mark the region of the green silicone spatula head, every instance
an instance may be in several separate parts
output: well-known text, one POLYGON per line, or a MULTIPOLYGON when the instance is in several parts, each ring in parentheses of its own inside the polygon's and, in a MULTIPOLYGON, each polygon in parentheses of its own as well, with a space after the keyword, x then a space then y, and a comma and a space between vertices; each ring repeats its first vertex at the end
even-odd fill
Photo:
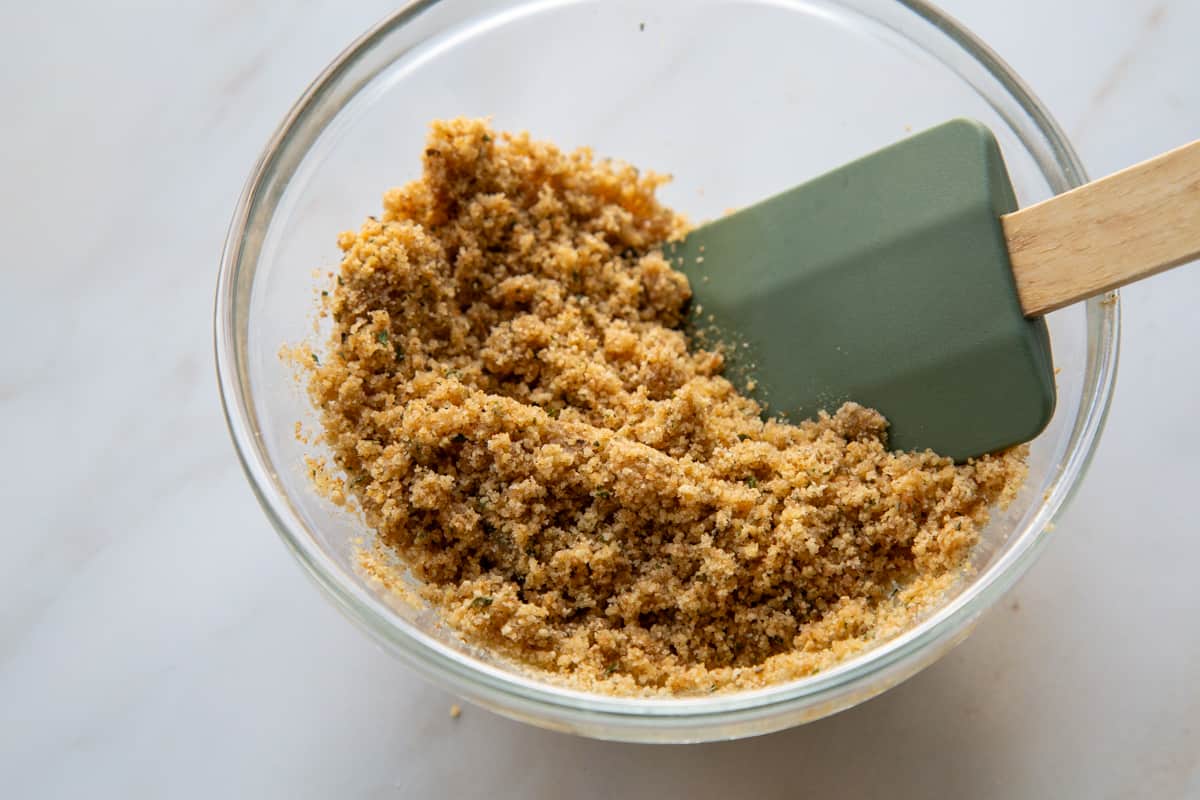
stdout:
MULTIPOLYGON (((769 411, 798 419, 852 400, 880 411, 890 420, 890 447, 904 450, 928 449, 961 460, 1029 440, 1047 426, 1057 397, 1046 322, 1023 307, 1014 273, 1004 218, 1017 206, 997 143, 984 125, 958 119, 912 137, 777 196, 699 228, 666 253, 691 278, 698 327, 713 327, 726 342, 727 375, 752 376, 769 411)), ((1093 293, 1137 277, 1130 268, 1125 277, 1092 287, 1093 293)), ((1020 242, 1028 251, 1037 250, 1037 236, 1026 232, 1020 242)))
POLYGON ((774 410, 798 419, 852 400, 880 411, 890 420, 890 446, 896 449, 928 449, 960 459, 1033 438, 1047 424, 1055 406, 1055 384, 1045 321, 1025 319, 1015 289, 999 217, 1017 206, 998 147, 986 127, 964 120, 941 125, 692 232, 670 255, 689 276, 702 318, 728 337, 727 373, 752 373, 760 396, 774 410))

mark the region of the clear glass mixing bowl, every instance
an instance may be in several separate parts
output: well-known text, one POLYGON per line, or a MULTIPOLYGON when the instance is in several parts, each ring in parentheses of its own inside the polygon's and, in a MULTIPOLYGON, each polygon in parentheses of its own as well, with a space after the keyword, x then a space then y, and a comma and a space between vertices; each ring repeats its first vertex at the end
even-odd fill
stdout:
POLYGON ((770 688, 701 698, 630 699, 581 693, 540 682, 457 641, 428 610, 405 605, 372 586, 354 571, 352 539, 367 534, 358 520, 312 492, 303 458, 311 450, 293 437, 295 422, 313 420, 312 410, 278 351, 313 334, 313 269, 338 262, 335 236, 378 210, 383 190, 416 177, 428 121, 441 117, 492 115, 499 129, 525 129, 567 147, 582 145, 676 177, 661 196, 696 221, 750 203, 925 127, 962 115, 982 120, 996 133, 1022 205, 1083 183, 1085 173, 1057 125, 1011 70, 961 26, 919 0, 429 0, 411 3, 353 44, 309 87, 268 144, 237 206, 221 264, 215 310, 216 357, 228 423, 246 473, 266 513, 292 552, 340 608, 417 672, 478 704, 535 724, 597 737, 646 741, 694 741, 759 734, 819 718, 874 696, 931 663, 959 641, 1029 566, 1088 464, 1109 402, 1117 359, 1118 313, 1115 296, 1054 313, 1049 319, 1059 382, 1059 405, 1050 427, 1033 443, 1030 478, 1016 502, 990 524, 974 557, 977 572, 913 629, 821 674, 770 688))

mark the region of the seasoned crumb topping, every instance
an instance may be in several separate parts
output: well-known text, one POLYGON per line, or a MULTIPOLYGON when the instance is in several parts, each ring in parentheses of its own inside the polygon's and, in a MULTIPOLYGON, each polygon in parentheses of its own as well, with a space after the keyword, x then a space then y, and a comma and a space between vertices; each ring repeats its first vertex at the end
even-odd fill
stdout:
POLYGON ((514 134, 497 134, 482 120, 434 122, 420 180, 385 194, 383 215, 338 238, 344 259, 320 303, 333 322, 328 346, 306 363, 308 386, 338 477, 325 476, 334 502, 356 501, 383 550, 363 552, 363 568, 391 586, 400 581, 385 555, 398 554, 446 621, 470 641, 578 687, 618 693, 688 693, 757 686, 813 673, 903 628, 939 599, 961 570, 993 503, 1009 501, 1025 475, 1025 447, 960 465, 931 453, 888 452, 882 415, 854 404, 797 425, 760 419, 760 408, 722 376, 722 355, 689 342, 680 328, 691 292, 686 277, 668 264, 658 247, 686 231, 686 222, 654 198, 663 177, 514 134))

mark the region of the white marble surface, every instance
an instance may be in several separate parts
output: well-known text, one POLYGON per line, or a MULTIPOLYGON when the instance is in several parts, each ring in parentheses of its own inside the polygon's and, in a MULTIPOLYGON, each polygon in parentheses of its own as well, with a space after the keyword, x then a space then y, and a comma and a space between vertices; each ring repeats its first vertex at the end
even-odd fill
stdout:
MULTIPOLYGON (((0 219, 5 245, 0 392, 4 556, 0 557, 0 797, 561 797, 698 797, 794 796, 1200 798, 1200 527, 1197 522, 1200 380, 1196 351, 1200 266, 1186 268, 1125 291, 1123 360, 1111 419, 1092 471, 1046 553, 1013 594, 952 655, 888 694, 826 721, 756 740, 691 747, 646 747, 586 741, 522 726, 468 706, 456 721, 446 713, 454 698, 424 684, 375 648, 320 597, 277 541, 243 481, 221 420, 210 353, 210 312, 216 262, 235 197, 263 142, 301 89, 350 39, 388 10, 389 2, 175 3, 10 4, 0 28, 0 219)), ((945 0, 945 5, 1008 59, 1057 115, 1097 176, 1200 135, 1200 4, 1193 0, 945 0)))

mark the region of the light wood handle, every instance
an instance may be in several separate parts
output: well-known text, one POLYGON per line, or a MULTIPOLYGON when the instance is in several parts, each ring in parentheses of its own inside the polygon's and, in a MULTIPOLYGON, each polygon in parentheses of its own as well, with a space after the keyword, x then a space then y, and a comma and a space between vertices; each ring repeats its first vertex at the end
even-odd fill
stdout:
POLYGON ((1001 218, 1020 302, 1026 316, 1038 316, 1200 257, 1200 140, 1001 218))

